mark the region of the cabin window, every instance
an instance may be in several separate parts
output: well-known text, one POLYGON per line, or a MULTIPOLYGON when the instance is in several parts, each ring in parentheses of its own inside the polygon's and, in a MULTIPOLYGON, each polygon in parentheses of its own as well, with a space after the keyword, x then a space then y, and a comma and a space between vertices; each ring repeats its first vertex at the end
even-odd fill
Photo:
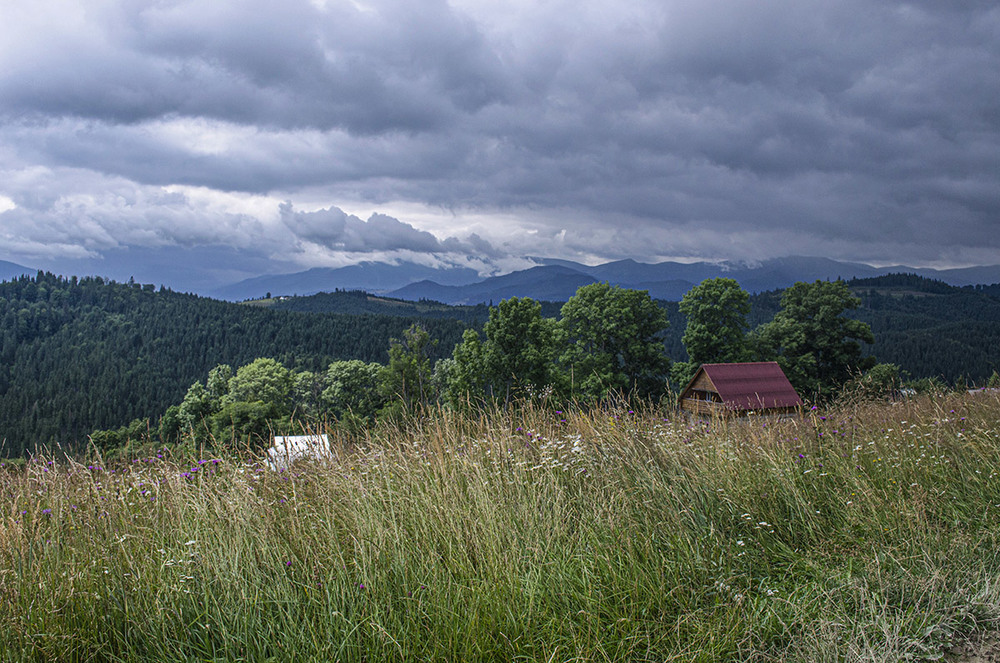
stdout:
POLYGON ((696 389, 692 389, 690 397, 694 400, 721 403, 722 399, 717 393, 709 391, 696 389))

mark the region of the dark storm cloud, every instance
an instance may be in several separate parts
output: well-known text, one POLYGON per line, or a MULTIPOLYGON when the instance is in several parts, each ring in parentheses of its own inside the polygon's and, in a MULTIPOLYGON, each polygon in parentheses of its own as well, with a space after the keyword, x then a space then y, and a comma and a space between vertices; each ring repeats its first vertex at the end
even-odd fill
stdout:
POLYGON ((0 212, 4 243, 72 245, 93 253, 125 245, 273 242, 354 253, 400 251, 428 254, 548 253, 599 258, 677 256, 750 259, 794 252, 887 262, 985 262, 1000 249, 1000 9, 993 2, 726 1, 490 3, 411 0, 204 3, 107 0, 53 7, 24 0, 0 8, 0 192, 18 208, 0 212), (425 205, 447 215, 519 219, 430 234, 405 220, 375 215, 365 221, 341 211, 342 200, 425 205), (207 209, 188 195, 156 193, 171 184, 273 199, 270 220, 251 211, 207 209), (324 198, 317 212, 274 209, 304 192, 324 198))
POLYGON ((348 2, 337 2, 320 9, 304 1, 281 3, 262 0, 233 3, 171 2, 158 3, 110 2, 87 8, 80 22, 69 20, 69 35, 57 29, 59 44, 21 37, 20 55, 2 79, 3 103, 9 113, 80 117, 111 123, 133 123, 172 115, 210 118, 274 128, 342 128, 362 134, 388 130, 421 131, 439 126, 456 113, 474 110, 502 95, 496 63, 470 22, 451 12, 443 0, 375 3, 368 12, 348 2))

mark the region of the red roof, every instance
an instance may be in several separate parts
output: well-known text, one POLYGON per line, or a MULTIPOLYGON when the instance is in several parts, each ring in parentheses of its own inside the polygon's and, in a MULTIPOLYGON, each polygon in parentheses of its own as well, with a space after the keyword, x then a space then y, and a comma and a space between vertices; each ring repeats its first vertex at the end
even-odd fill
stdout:
POLYGON ((703 364, 701 368, 707 375, 726 405, 738 410, 794 407, 802 405, 802 401, 779 366, 776 362, 753 362, 749 363, 703 364))

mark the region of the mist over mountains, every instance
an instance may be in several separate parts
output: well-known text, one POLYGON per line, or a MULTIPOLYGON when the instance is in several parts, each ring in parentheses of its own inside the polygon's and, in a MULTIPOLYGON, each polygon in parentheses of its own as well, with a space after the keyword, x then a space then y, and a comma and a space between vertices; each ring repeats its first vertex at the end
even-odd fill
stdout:
MULTIPOLYGON (((391 263, 368 261, 340 268, 314 268, 299 272, 261 275, 219 287, 189 287, 189 282, 173 284, 165 273, 162 283, 170 288, 228 301, 239 301, 274 296, 309 295, 340 290, 359 290, 412 301, 431 300, 453 305, 468 305, 496 303, 512 296, 529 297, 543 301, 564 302, 581 286, 595 282, 606 282, 622 287, 649 291, 653 298, 676 302, 693 286, 708 278, 723 277, 734 278, 747 292, 756 293, 785 288, 796 282, 874 277, 894 273, 912 273, 956 286, 1000 283, 1000 265, 980 266, 940 270, 899 265, 876 267, 862 263, 792 255, 751 264, 736 262, 679 262, 643 263, 628 259, 594 265, 553 258, 529 257, 536 266, 486 278, 470 267, 434 267, 408 262, 391 263)), ((0 281, 37 273, 37 269, 0 260, 0 281)), ((64 276, 91 276, 65 272, 64 276)))
POLYGON ((767 260, 756 264, 699 262, 693 263, 666 262, 649 264, 628 259, 591 266, 560 259, 532 258, 536 267, 482 279, 469 268, 437 269, 411 263, 388 264, 371 262, 337 269, 318 268, 292 274, 262 276, 246 280, 206 293, 211 296, 232 301, 264 297, 268 293, 275 295, 306 295, 337 290, 361 290, 413 301, 424 299, 451 304, 474 304, 496 302, 514 296, 550 301, 566 301, 580 286, 595 282, 606 282, 623 287, 650 291, 652 298, 677 301, 692 287, 705 279, 723 276, 737 280, 743 288, 752 293, 780 289, 799 281, 867 278, 893 273, 913 273, 957 286, 1000 282, 1000 265, 940 270, 899 265, 882 267, 822 258, 796 256, 767 260))

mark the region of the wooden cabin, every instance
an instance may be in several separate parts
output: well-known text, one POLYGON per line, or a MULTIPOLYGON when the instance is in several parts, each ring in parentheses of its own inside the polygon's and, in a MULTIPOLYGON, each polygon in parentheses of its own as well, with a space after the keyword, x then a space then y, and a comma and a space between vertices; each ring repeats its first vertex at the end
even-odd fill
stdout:
POLYGON ((682 392, 678 401, 680 408, 698 415, 740 415, 752 413, 763 414, 784 414, 794 412, 802 405, 802 401, 780 367, 776 362, 752 362, 748 363, 703 364, 682 392))

